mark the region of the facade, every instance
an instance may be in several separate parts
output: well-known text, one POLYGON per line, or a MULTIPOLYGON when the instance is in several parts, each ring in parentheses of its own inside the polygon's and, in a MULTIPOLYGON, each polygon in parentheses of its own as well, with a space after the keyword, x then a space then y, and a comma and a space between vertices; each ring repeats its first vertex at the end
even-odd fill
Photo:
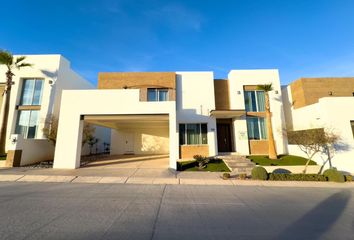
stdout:
POLYGON ((194 155, 213 156, 231 152, 237 152, 243 154, 267 154, 268 148, 265 121, 264 92, 256 90, 256 85, 273 83, 274 91, 270 92, 270 102, 273 113, 272 118, 277 150, 278 154, 286 153, 286 140, 284 136, 285 123, 278 70, 232 70, 226 80, 215 80, 212 72, 179 72, 99 73, 98 90, 68 90, 63 92, 59 125, 57 144, 54 161, 54 168, 76 168, 80 166, 80 160, 82 129, 85 122, 111 129, 111 155, 128 154, 169 154, 169 167, 176 170, 176 161, 180 159, 192 159, 194 155))
MULTIPOLYGON (((61 93, 63 89, 93 89, 92 85, 72 70, 70 66, 70 62, 61 55, 27 55, 25 61, 34 65, 30 67, 23 68, 19 71, 14 68, 13 87, 12 85, 9 113, 7 132, 7 139, 6 148, 9 156, 20 158, 21 165, 25 165, 40 161, 53 159, 54 153, 54 147, 43 135, 43 129, 47 120, 50 115, 59 116, 60 109, 61 93), (14 134, 14 139, 10 137, 14 134)), ((0 90, 4 90, 5 76, 5 66, 0 66, 0 90)), ((2 108, 0 114, 2 119, 3 100, 1 94, 0 101, 2 108)))
MULTIPOLYGON (((282 88, 283 95, 283 99, 287 128, 294 131, 318 128, 322 128, 326 131, 337 134, 340 138, 339 142, 335 147, 335 152, 332 158, 333 166, 338 168, 338 170, 346 171, 350 173, 354 173, 354 78, 301 78, 282 88)), ((325 168, 329 167, 326 153, 316 154, 314 160, 320 165, 326 162, 325 168)), ((288 145, 289 154, 307 156, 295 145, 288 145)))
MULTIPOLYGON (((315 128, 322 128, 333 131, 342 137, 332 161, 339 170, 354 172, 354 78, 303 78, 281 88, 278 70, 273 69, 261 70, 231 70, 227 79, 214 79, 214 72, 125 72, 99 73, 97 89, 73 71, 68 60, 59 55, 28 55, 26 60, 35 66, 15 71, 14 84, 11 93, 7 138, 8 157, 20 158, 21 166, 54 158, 54 168, 63 168, 72 169, 80 167, 81 157, 89 152, 88 145, 82 147, 83 128, 86 123, 95 125, 97 138, 101 139, 100 151, 104 151, 102 142, 110 144, 110 155, 132 154, 141 155, 169 155, 169 168, 176 169, 176 161, 192 159, 194 155, 213 156, 235 153, 246 155, 268 155, 268 140, 265 116, 265 92, 257 90, 257 85, 272 84, 273 90, 269 92, 273 131, 277 154, 289 154, 305 156, 296 145, 287 144, 286 130, 303 130, 315 128), (43 135, 42 130, 50 114, 59 118, 57 143, 55 148, 43 135)), ((326 154, 320 154, 313 159, 321 166, 327 158, 326 154)), ((0 91, 4 86, 5 79, 0 78, 0 91)), ((5 76, 5 68, 0 67, 0 76, 5 76)))

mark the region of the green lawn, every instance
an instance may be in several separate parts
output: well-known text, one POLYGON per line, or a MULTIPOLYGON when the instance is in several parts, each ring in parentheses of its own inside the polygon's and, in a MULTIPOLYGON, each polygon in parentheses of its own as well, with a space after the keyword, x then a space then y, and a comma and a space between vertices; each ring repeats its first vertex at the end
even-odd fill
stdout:
POLYGON ((226 165, 223 160, 219 160, 213 159, 214 160, 210 160, 206 167, 201 170, 198 169, 196 165, 196 160, 179 162, 177 164, 177 170, 180 171, 200 171, 219 172, 230 172, 229 168, 226 165))
MULTIPOLYGON (((272 160, 267 157, 269 156, 257 156, 251 155, 253 156, 247 156, 248 160, 249 159, 257 165, 268 166, 284 166, 301 165, 305 165, 307 161, 307 159, 299 156, 287 155, 280 155, 277 160, 272 160)), ((317 165, 316 162, 315 162, 311 160, 309 164, 310 165, 317 165)))
POLYGON ((0 162, 2 160, 6 160, 7 155, 1 155, 0 158, 0 162))

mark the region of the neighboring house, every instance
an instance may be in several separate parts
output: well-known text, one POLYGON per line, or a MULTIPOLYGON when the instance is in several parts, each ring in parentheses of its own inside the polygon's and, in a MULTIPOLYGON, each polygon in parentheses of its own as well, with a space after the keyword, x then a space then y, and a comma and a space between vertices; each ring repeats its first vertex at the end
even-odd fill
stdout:
MULTIPOLYGON (((20 158, 21 165, 29 164, 40 161, 53 159, 54 153, 54 147, 43 135, 43 128, 49 116, 53 115, 57 117, 59 116, 62 89, 91 89, 95 87, 76 73, 71 69, 69 61, 60 55, 26 55, 26 62, 33 64, 32 67, 23 68, 19 71, 14 68, 13 87, 12 85, 9 113, 7 132, 7 141, 6 148, 8 151, 8 157, 20 158), (10 138, 12 134, 17 134, 20 136, 15 136, 16 140, 10 138)), ((3 83, 0 88, 2 94, 5 80, 5 66, 0 66, 0 82, 3 83)), ((0 120, 3 112, 3 100, 1 95, 0 100, 1 105, 0 120)))
MULTIPOLYGON (((292 130, 304 130, 316 128, 323 128, 327 131, 332 132, 340 136, 340 142, 336 146, 336 152, 332 160, 333 166, 343 171, 354 172, 354 78, 301 78, 282 88, 283 98, 287 129, 292 130)), ((289 145, 288 149, 290 154, 293 154, 305 156, 296 145, 289 145)), ((327 154, 317 154, 314 160, 321 165, 327 160, 327 154)), ((329 168, 327 163, 326 168, 329 168)))
POLYGON ((82 129, 85 122, 112 129, 111 136, 111 154, 169 154, 169 164, 170 168, 176 169, 176 160, 181 159, 192 159, 194 155, 213 156, 233 152, 238 152, 242 154, 267 154, 268 145, 265 120, 264 92, 257 90, 257 85, 272 83, 274 88, 270 93, 270 101, 275 139, 278 154, 287 153, 287 143, 284 137, 285 123, 278 70, 232 70, 227 80, 215 80, 212 72, 171 72, 99 73, 98 90, 67 90, 63 92, 57 144, 54 161, 54 168, 78 168, 80 164, 82 129))

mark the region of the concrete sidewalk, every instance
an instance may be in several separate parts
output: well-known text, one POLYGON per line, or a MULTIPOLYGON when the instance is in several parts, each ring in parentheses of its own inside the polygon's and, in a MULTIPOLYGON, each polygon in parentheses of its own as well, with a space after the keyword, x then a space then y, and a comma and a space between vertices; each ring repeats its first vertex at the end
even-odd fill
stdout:
POLYGON ((354 182, 341 183, 325 182, 312 182, 280 181, 267 181, 245 180, 238 180, 234 179, 224 180, 221 177, 222 173, 208 172, 178 172, 170 170, 166 170, 146 169, 146 171, 124 172, 116 172, 113 174, 112 172, 92 171, 87 172, 83 169, 77 170, 36 169, 20 168, 13 168, 9 169, 0 169, 0 182, 41 182, 64 183, 99 183, 122 184, 160 184, 183 185, 208 185, 243 186, 288 187, 310 187, 333 188, 354 188, 354 182))

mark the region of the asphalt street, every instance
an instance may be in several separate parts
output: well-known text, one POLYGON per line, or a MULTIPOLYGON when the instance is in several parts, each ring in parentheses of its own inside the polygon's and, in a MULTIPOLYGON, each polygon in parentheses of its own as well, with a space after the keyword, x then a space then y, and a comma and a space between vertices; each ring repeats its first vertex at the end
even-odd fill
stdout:
POLYGON ((246 186, 204 186, 182 185, 160 185, 56 183, 37 183, 3 182, 0 186, 0 239, 155 239, 201 239, 205 240, 210 239, 354 239, 354 211, 353 188, 346 189, 324 188, 301 188, 246 186))

